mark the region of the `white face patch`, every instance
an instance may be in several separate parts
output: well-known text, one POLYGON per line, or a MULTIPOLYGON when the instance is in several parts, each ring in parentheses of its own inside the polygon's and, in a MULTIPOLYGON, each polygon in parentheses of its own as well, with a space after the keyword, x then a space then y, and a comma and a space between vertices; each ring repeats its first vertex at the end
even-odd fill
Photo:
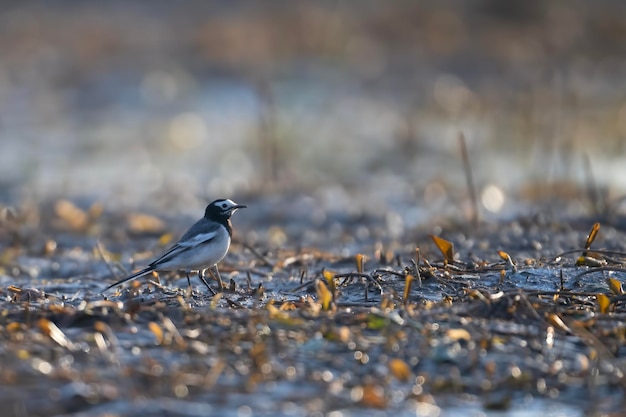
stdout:
POLYGON ((235 202, 229 199, 225 200, 223 200, 217 203, 216 203, 219 208, 223 210, 221 211, 227 211, 238 205, 235 202))

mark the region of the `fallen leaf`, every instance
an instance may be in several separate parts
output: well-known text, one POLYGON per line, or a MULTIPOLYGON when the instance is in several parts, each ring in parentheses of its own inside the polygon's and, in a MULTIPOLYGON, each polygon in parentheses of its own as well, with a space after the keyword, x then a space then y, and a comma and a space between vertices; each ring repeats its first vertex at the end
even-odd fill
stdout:
POLYGON ((615 278, 610 278, 610 277, 606 279, 606 281, 612 293, 616 295, 623 295, 624 292, 623 289, 621 282, 615 278))
POLYGON ((406 305, 408 303, 412 282, 414 279, 413 275, 407 274, 405 277, 405 287, 403 295, 404 304, 406 305))
POLYGON ((42 333, 49 337, 55 342, 59 345, 65 348, 69 349, 73 349, 73 344, 67 337, 62 330, 57 327, 54 323, 44 318, 43 318, 38 321, 38 327, 42 333))
POLYGON ((455 253, 454 252, 454 247, 453 243, 444 239, 434 235, 430 235, 435 244, 440 251, 444 257, 445 261, 450 263, 454 262, 455 253))
POLYGON ((162 233, 165 228, 164 222, 156 217, 151 215, 140 213, 132 213, 127 215, 126 221, 127 219, 128 228, 132 233, 141 234, 157 234, 162 233))
POLYGON ((469 332, 465 329, 460 328, 457 328, 453 329, 449 329, 446 333, 447 337, 454 341, 462 340, 469 341, 471 340, 471 336, 469 332))
MULTIPOLYGON (((594 224, 586 239, 585 246, 584 246, 586 250, 590 249, 591 245, 595 239, 600 229, 600 223, 594 223, 594 224)), ((585 253, 582 254, 585 255, 585 253)))
POLYGON ((385 396, 384 388, 380 385, 368 384, 362 387, 362 393, 361 404, 366 407, 383 408, 387 408, 387 400, 385 396))
POLYGON ((364 255, 360 253, 355 256, 356 263, 356 268, 358 273, 363 273, 364 269, 364 267, 365 255, 364 255))
POLYGON ((315 280, 315 286, 318 298, 322 306, 322 309, 327 311, 331 309, 333 298, 332 292, 331 292, 326 283, 322 280, 315 280))
POLYGON ((164 335, 163 331, 161 327, 158 323, 154 322, 150 322, 148 326, 151 331, 155 336, 157 345, 161 345, 163 343, 164 339, 164 335))
POLYGON ((400 359, 391 359, 388 364, 391 374, 400 381, 405 382, 409 380, 411 376, 411 372, 410 368, 406 362, 400 359))
POLYGON ((607 313, 611 303, 609 297, 604 294, 601 294, 601 293, 596 295, 596 300, 599 306, 600 313, 604 314, 607 313))

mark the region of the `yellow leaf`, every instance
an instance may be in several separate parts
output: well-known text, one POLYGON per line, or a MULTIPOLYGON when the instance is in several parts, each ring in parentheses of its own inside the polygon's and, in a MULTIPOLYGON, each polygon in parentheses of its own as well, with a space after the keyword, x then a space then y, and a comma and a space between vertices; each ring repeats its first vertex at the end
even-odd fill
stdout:
POLYGON ((281 311, 290 311, 295 310, 297 309, 296 305, 292 302, 286 302, 282 304, 279 309, 281 311))
POLYGON ((211 299, 210 308, 214 310, 215 309, 218 307, 218 304, 224 294, 223 292, 220 292, 217 294, 211 299))
POLYGON ((442 254, 446 262, 454 262, 454 247, 453 243, 444 239, 434 235, 430 235, 435 244, 442 254))
POLYGON ((411 372, 410 368, 404 360, 398 359, 391 359, 388 364, 391 374, 400 381, 404 382, 408 381, 411 376, 411 372))
POLYGON ((569 328, 557 314, 548 314, 547 318, 548 322, 554 326, 555 327, 567 332, 571 332, 570 328, 569 328))
POLYGON ((611 300, 606 295, 602 294, 598 294, 597 296, 596 294, 596 300, 598 303, 599 308, 600 306, 600 313, 605 314, 609 312, 609 308, 611 305, 611 300))
POLYGON ((600 223, 595 223, 593 226, 586 239, 585 248, 587 250, 588 250, 595 239, 597 235, 600 228, 600 223))
POLYGON ((623 290, 622 285, 620 281, 614 278, 610 278, 605 279, 612 293, 616 295, 621 295, 624 293, 623 290))
POLYGON ((319 301, 322 305, 322 310, 330 310, 333 298, 332 292, 329 289, 327 285, 324 281, 320 280, 315 280, 315 286, 316 290, 319 301))
POLYGON ((13 323, 9 323, 6 327, 6 331, 9 332, 14 332, 25 329, 24 328, 24 325, 18 322, 11 322, 13 323))
POLYGON ((507 266, 515 272, 517 272, 517 269, 512 259, 508 253, 503 251, 498 251, 499 256, 504 260, 507 262, 507 266))
POLYGON ((332 293, 333 292, 334 293, 336 289, 336 285, 335 280, 336 273, 332 271, 325 269, 323 269, 322 274, 328 285, 332 293))
POLYGON ((275 318, 284 317, 288 315, 283 311, 273 305, 273 303, 268 303, 266 307, 269 313, 269 317, 271 318, 275 318))
POLYGON ((449 329, 446 333, 447 337, 454 341, 462 340, 469 341, 471 340, 471 336, 469 332, 465 329, 461 328, 457 328, 453 329, 449 329))
POLYGON ((164 230, 165 226, 164 222, 156 217, 147 214, 139 213, 131 213, 127 215, 127 222, 129 230, 134 233, 143 234, 143 233, 156 234, 160 233, 164 230))
POLYGON ((384 389, 381 385, 367 384, 362 387, 362 393, 361 402, 363 406, 368 407, 378 408, 382 409, 387 407, 387 399, 385 395, 384 389))
POLYGON ((275 307, 273 303, 269 302, 266 307, 269 312, 269 318, 287 326, 298 326, 302 325, 303 321, 302 319, 295 317, 291 317, 289 313, 285 310, 292 310, 296 309, 296 306, 290 302, 282 304, 280 308, 275 307), (286 308, 282 308, 286 306, 286 308))
POLYGON ((395 307, 395 305, 392 297, 385 294, 381 299, 380 307, 382 311, 387 310, 393 310, 395 307))
POLYGON ((87 213, 68 200, 59 200, 55 203, 54 210, 56 215, 60 218, 71 228, 75 230, 83 230, 87 225, 89 219, 87 213))
POLYGON ((55 342, 61 346, 67 348, 72 348, 72 343, 63 332, 60 328, 59 328, 52 322, 44 318, 43 318, 38 321, 38 326, 41 332, 52 339, 55 342))
POLYGON ((170 233, 166 233, 162 235, 161 235, 158 241, 158 243, 160 246, 164 246, 171 242, 173 238, 173 235, 170 233))
POLYGON ((596 295, 596 300, 599 306, 600 312, 600 313, 604 314, 607 313, 611 303, 609 297, 604 294, 600 294, 602 293, 596 295))
POLYGON ((161 344, 163 343, 164 337, 163 331, 160 325, 155 322, 150 322, 148 326, 149 326, 149 328, 155 336, 156 340, 156 343, 160 345, 161 344))
POLYGON ((603 266, 607 264, 606 260, 602 259, 601 255, 589 252, 586 252, 586 255, 580 256, 576 262, 576 266, 585 266, 596 267, 603 266), (594 254, 596 256, 590 256, 594 254))
POLYGON ((94 324, 94 328, 97 332, 102 333, 108 333, 110 329, 108 325, 105 322, 101 321, 96 321, 94 324))
POLYGON ((407 274, 405 278, 405 287, 403 296, 405 306, 408 302, 412 282, 414 279, 413 275, 407 274))
POLYGON ((364 255, 359 253, 360 254, 357 254, 355 258, 356 262, 356 268, 358 273, 363 273, 364 269, 364 265, 365 257, 364 255))

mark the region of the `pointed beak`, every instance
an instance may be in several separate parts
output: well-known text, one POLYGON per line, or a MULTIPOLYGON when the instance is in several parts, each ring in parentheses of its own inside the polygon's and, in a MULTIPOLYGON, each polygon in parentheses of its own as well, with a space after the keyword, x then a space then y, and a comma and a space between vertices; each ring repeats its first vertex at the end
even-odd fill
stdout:
POLYGON ((237 205, 233 207, 234 210, 238 209, 247 208, 247 205, 237 205))

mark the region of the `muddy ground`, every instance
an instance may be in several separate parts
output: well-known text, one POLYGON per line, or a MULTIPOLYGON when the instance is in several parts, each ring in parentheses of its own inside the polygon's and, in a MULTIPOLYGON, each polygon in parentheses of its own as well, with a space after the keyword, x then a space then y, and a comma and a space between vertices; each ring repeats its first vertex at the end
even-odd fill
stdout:
MULTIPOLYGON (((384 240, 385 220, 374 216, 335 219, 331 216, 313 231, 305 222, 268 225, 258 214, 267 203, 261 198, 241 197, 251 207, 234 215, 235 238, 231 251, 220 267, 225 287, 214 297, 196 277, 190 290, 183 275, 149 276, 104 294, 100 293, 109 283, 147 262, 181 232, 156 214, 109 212, 98 203, 82 208, 64 199, 42 206, 9 207, 3 210, 0 337, 1 403, 7 415, 375 415, 534 415, 603 415, 623 409, 625 311, 620 281, 625 276, 620 270, 626 255, 624 232, 617 218, 601 227, 590 251, 581 259, 594 218, 559 220, 540 214, 499 223, 449 223, 434 227, 440 236, 456 246, 447 261, 425 228, 410 229, 397 241, 384 240), (307 245, 297 245, 307 230, 307 245)), ((184 225, 186 218, 172 223, 184 225)))

